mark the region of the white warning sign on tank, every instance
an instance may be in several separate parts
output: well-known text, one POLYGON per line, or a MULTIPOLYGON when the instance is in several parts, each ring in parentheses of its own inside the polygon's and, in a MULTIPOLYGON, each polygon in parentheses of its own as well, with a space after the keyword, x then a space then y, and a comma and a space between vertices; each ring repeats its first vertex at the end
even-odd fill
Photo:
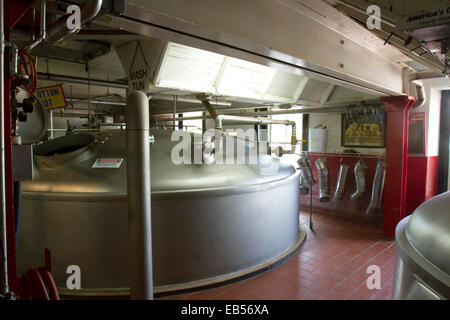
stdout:
POLYGON ((120 168, 121 165, 123 161, 123 158, 98 158, 93 164, 91 168, 120 168))

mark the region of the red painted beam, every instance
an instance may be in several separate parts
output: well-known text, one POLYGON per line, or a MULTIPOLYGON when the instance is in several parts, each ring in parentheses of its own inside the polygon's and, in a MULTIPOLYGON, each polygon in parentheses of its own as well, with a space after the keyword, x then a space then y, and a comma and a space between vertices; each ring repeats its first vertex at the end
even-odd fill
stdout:
MULTIPOLYGON (((5 134, 5 180, 6 202, 6 215, 7 243, 8 269, 8 275, 10 291, 17 293, 18 288, 18 284, 16 260, 16 247, 14 209, 14 193, 12 171, 12 132, 11 101, 11 80, 9 72, 5 71, 5 83, 4 87, 5 93, 4 92, 5 102, 4 106, 5 122, 4 126, 5 134)), ((11 70, 10 67, 9 61, 5 61, 5 70, 11 70)), ((5 56, 9 56, 9 50, 5 49, 5 56)))
MULTIPOLYGON (((4 106, 5 122, 3 127, 5 135, 5 182, 6 204, 7 255, 8 259, 8 275, 10 291, 14 293, 18 293, 18 283, 16 259, 15 219, 14 218, 14 201, 12 169, 12 137, 13 122, 11 108, 11 79, 10 68, 9 53, 9 49, 5 47, 5 59, 4 64, 5 68, 4 95, 4 106)), ((5 40, 9 43, 10 31, 30 7, 34 1, 30 0, 24 0, 16 1, 8 0, 5 4, 5 40)))
POLYGON ((23 16, 26 12, 31 6, 33 4, 34 0, 19 0, 21 1, 13 0, 7 0, 5 3, 5 19, 6 21, 5 28, 9 33, 14 26, 23 16))
POLYGON ((408 155, 408 115, 415 102, 415 97, 399 96, 397 97, 386 97, 380 99, 388 113, 387 118, 386 141, 386 154, 385 158, 386 164, 386 174, 384 192, 384 226, 383 230, 384 234, 390 237, 395 237, 395 229, 399 221, 406 216, 407 169, 408 155))

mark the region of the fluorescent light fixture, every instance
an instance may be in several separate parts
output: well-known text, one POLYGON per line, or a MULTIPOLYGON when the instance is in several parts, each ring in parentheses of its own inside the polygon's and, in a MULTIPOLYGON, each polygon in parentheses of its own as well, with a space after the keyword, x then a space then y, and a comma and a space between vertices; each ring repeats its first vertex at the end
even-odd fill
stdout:
POLYGON ((214 85, 225 58, 225 56, 207 51, 169 42, 155 82, 155 86, 198 92, 217 93, 214 85))
POLYGON ((276 71, 275 69, 254 63, 238 59, 227 57, 222 75, 219 81, 218 80, 217 90, 219 94, 224 95, 260 99, 262 98, 271 82, 276 71))
POLYGON ((277 70, 264 96, 265 100, 273 101, 290 103, 295 102, 298 98, 297 94, 300 86, 304 80, 304 77, 293 73, 282 70, 277 70))
POLYGON ((220 95, 290 103, 295 101, 295 95, 303 78, 298 75, 251 62, 246 61, 187 46, 169 42, 158 72, 154 82, 155 86, 193 92, 202 92, 220 95))

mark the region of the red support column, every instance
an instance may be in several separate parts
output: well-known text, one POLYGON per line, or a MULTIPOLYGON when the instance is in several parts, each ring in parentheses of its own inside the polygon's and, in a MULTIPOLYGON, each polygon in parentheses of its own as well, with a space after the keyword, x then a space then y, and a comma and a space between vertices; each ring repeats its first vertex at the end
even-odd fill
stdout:
MULTIPOLYGON (((9 48, 5 48, 4 71, 5 69, 4 98, 4 125, 3 129, 5 133, 5 182, 6 204, 6 218, 7 240, 8 273, 9 285, 9 289, 17 295, 18 291, 18 283, 16 259, 15 219, 14 218, 14 197, 13 188, 12 165, 12 141, 11 134, 16 121, 12 119, 11 106, 11 79, 9 53, 9 48)), ((4 27, 5 31, 5 41, 10 42, 10 31, 14 26, 23 16, 33 3, 33 0, 22 0, 18 1, 5 1, 4 16, 5 23, 4 27)))
POLYGON ((387 112, 386 147, 386 154, 385 158, 386 164, 386 174, 384 192, 384 234, 390 237, 395 237, 395 229, 399 221, 405 217, 406 202, 408 141, 408 115, 415 102, 415 97, 399 96, 397 97, 388 97, 380 99, 383 103, 387 112))

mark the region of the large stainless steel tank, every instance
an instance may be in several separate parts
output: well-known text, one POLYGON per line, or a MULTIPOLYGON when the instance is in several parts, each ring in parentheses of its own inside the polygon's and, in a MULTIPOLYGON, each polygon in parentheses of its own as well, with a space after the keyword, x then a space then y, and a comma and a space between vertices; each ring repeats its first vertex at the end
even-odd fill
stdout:
POLYGON ((450 293, 450 191, 429 199, 417 208, 413 214, 400 222, 396 230, 396 245, 397 253, 393 295, 393 299, 450 299, 450 293))
MULTIPOLYGON (((218 164, 176 165, 171 161, 171 151, 176 142, 170 140, 171 130, 154 129, 155 142, 151 145, 152 231, 155 292, 178 290, 211 284, 238 277, 268 266, 291 253, 301 244, 304 234, 299 227, 299 176, 295 169, 273 157, 269 160, 279 165, 279 171, 267 175, 260 165, 222 165, 218 164)), ((71 290, 72 294, 126 294, 129 286, 126 158, 119 168, 99 169, 91 168, 97 158, 125 158, 125 131, 112 130, 95 139, 90 135, 69 135, 40 145, 35 150, 36 179, 23 184, 23 194, 18 253, 19 270, 23 272, 26 268, 44 264, 44 248, 50 249, 52 257, 52 272, 58 287, 64 290, 68 276, 66 269, 70 264, 81 267, 81 290, 71 290)))

